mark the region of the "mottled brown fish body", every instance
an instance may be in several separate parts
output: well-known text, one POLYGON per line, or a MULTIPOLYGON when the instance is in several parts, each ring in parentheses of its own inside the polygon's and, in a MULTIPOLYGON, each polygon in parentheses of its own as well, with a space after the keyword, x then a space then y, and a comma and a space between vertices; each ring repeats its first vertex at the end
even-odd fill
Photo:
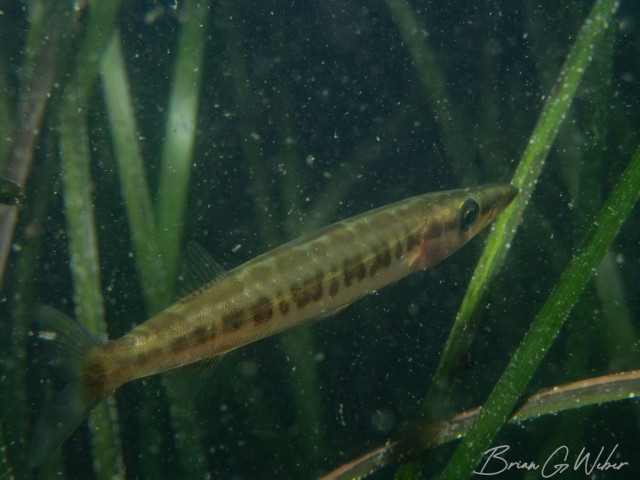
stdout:
POLYGON ((126 382, 217 355, 300 324, 332 314, 359 298, 414 272, 434 265, 460 248, 502 211, 515 196, 517 190, 509 185, 495 184, 422 195, 398 202, 331 225, 268 252, 230 271, 221 279, 177 302, 122 337, 94 350, 86 362, 86 377, 93 377, 97 391, 108 392, 126 382))

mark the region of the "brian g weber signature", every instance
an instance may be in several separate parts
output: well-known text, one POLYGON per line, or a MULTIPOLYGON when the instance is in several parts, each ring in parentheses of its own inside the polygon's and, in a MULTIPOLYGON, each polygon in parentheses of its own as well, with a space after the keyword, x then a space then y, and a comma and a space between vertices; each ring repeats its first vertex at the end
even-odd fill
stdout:
POLYGON ((569 449, 566 445, 558 447, 546 460, 542 466, 532 461, 511 460, 505 459, 506 453, 511 448, 507 445, 497 446, 485 451, 485 458, 479 470, 475 470, 474 474, 486 476, 498 475, 511 470, 539 470, 542 478, 550 478, 560 474, 570 469, 577 471, 583 470, 586 476, 591 476, 594 471, 619 470, 629 465, 626 461, 612 462, 618 443, 606 454, 604 445, 595 456, 583 447, 573 462, 569 462, 569 449))

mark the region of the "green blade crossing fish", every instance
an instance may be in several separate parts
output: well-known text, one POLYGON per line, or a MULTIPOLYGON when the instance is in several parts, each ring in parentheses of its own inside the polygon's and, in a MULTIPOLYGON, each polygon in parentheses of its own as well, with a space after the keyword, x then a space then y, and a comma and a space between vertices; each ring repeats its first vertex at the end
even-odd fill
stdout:
POLYGON ((53 363, 67 384, 42 410, 33 433, 28 462, 32 468, 39 466, 50 452, 62 443, 85 418, 91 409, 108 394, 125 383, 219 355, 301 324, 329 316, 362 297, 417 271, 431 267, 449 256, 464 245, 495 218, 515 197, 517 189, 507 184, 486 185, 420 195, 343 220, 267 252, 239 266, 163 310, 118 339, 103 341, 92 336, 77 322, 47 306, 40 315, 39 338, 55 347, 53 363))

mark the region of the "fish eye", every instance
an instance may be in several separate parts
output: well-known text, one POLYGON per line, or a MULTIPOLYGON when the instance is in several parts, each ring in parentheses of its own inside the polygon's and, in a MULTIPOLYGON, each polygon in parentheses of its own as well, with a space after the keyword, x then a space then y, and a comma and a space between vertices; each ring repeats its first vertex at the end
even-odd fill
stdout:
POLYGON ((458 224, 460 231, 465 232, 469 231, 472 227, 476 221, 479 215, 480 209, 478 202, 472 198, 467 198, 463 203, 459 211, 458 220, 458 224))

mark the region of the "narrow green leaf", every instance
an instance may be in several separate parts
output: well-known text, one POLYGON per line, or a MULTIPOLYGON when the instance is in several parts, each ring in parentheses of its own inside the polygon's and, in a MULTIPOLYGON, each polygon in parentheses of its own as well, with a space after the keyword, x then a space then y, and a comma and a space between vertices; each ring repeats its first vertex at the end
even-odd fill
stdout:
MULTIPOLYGON (((521 423, 547 415, 557 414, 565 411, 622 400, 632 400, 640 394, 640 370, 635 370, 586 379, 542 390, 530 396, 519 410, 509 419, 510 423, 521 423)), ((361 479, 394 463, 455 440, 466 434, 470 426, 480 412, 480 407, 460 413, 445 421, 422 425, 416 431, 415 435, 402 437, 388 442, 341 466, 324 476, 319 480, 350 480, 361 479)), ((416 478, 420 473, 417 463, 408 463, 402 474, 409 478, 416 478)))
MULTIPOLYGON (((98 64, 114 25, 120 1, 102 2, 92 1, 89 5, 86 33, 78 53, 75 71, 65 87, 57 118, 60 138, 60 152, 64 194, 64 208, 67 225, 70 265, 73 282, 74 300, 76 317, 90 331, 105 336, 107 331, 104 315, 104 305, 101 291, 97 237, 91 188, 93 183, 90 172, 91 160, 87 119, 88 98, 98 73, 98 64)), ((124 478, 125 473, 117 427, 116 410, 106 402, 90 414, 95 471, 99 480, 124 478)))
POLYGON ((523 213, 530 199, 535 185, 542 171, 548 153, 562 124, 586 69, 590 63, 597 45, 603 37, 604 31, 608 28, 617 7, 617 0, 597 0, 582 27, 562 67, 556 83, 555 93, 549 95, 512 180, 512 184, 520 189, 520 193, 495 222, 482 255, 476 267, 446 344, 432 382, 432 388, 438 388, 446 383, 460 353, 467 345, 468 337, 464 334, 468 329, 472 316, 478 308, 490 282, 500 268, 513 240, 523 213))
POLYGON ((580 250, 564 273, 513 356, 472 426, 443 473, 442 479, 462 479, 470 477, 474 468, 490 445, 512 410, 521 394, 546 354, 604 255, 640 196, 640 148, 638 148, 611 195, 605 204, 580 250))
POLYGON ((158 225, 162 252, 168 279, 170 292, 172 283, 176 276, 189 182, 193 162, 192 158, 196 127, 197 108, 200 94, 202 65, 205 47, 205 38, 207 18, 210 11, 210 2, 190 0, 184 3, 180 18, 181 24, 169 103, 165 137, 163 146, 161 175, 157 200, 158 225))
MULTIPOLYGON (((178 265, 190 177, 193 163, 193 148, 196 131, 197 110, 200 94, 202 65, 205 47, 207 19, 211 9, 209 1, 190 0, 184 3, 180 18, 181 22, 168 109, 165 138, 163 146, 161 176, 156 204, 158 235, 166 276, 166 293, 172 292, 178 265)), ((171 405, 171 420, 176 433, 175 441, 185 478, 204 478, 208 476, 205 454, 190 400, 176 394, 177 389, 166 388, 171 405)), ((172 381, 165 377, 165 384, 172 381)))
MULTIPOLYGON (((69 260, 73 284, 73 294, 76 318, 90 331, 105 338, 107 331, 104 315, 104 305, 101 289, 98 249, 93 202, 91 193, 90 152, 86 115, 82 111, 78 113, 75 102, 71 98, 65 103, 59 116, 60 142, 60 152, 64 193, 64 210, 67 226, 67 234, 69 245, 69 260)), ((90 414, 94 460, 94 464, 98 478, 102 480, 125 477, 114 407, 110 408, 104 403, 90 414)))
POLYGON ((138 140, 137 129, 119 33, 113 33, 101 65, 101 77, 111 133, 115 150, 115 155, 124 203, 132 236, 133 246, 135 252, 136 266, 139 272, 147 304, 147 311, 151 314, 162 308, 165 303, 166 282, 165 271, 160 258, 155 221, 155 213, 153 209, 143 160, 138 140))

